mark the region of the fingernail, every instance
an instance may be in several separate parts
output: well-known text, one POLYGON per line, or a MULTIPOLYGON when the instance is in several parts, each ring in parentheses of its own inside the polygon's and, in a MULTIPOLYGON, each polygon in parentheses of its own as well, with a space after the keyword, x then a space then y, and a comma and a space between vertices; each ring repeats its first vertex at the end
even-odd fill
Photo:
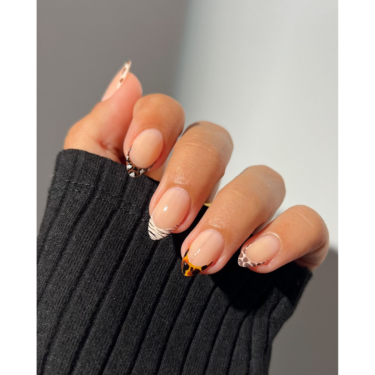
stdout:
POLYGON ((138 177, 146 172, 151 169, 155 161, 157 160, 161 153, 163 148, 163 138, 162 134, 159 130, 155 129, 147 129, 142 132, 137 136, 128 152, 126 157, 128 174, 132 177, 138 177))
POLYGON ((197 237, 186 252, 182 260, 181 267, 182 273, 186 276, 193 276, 197 275, 211 265, 221 254, 224 248, 224 240, 221 234, 215 230, 205 230, 197 236, 197 237))
POLYGON ((117 89, 119 89, 125 80, 130 70, 130 68, 132 63, 129 59, 124 65, 117 85, 117 89))
POLYGON ((150 218, 148 230, 150 238, 153 240, 159 240, 169 235, 181 223, 188 213, 190 209, 191 201, 189 194, 184 189, 177 187, 173 187, 166 191, 156 206, 150 218))
POLYGON ((254 267, 259 266, 273 259, 280 250, 280 242, 277 236, 273 235, 265 235, 260 237, 254 242, 247 246, 242 249, 238 259, 238 264, 242 267, 254 267))

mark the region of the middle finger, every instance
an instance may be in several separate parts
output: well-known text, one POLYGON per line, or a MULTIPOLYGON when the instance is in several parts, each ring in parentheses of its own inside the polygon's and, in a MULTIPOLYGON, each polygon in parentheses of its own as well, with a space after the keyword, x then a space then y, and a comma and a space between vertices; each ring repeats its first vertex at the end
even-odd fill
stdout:
POLYGON ((164 175, 150 203, 150 211, 149 234, 152 240, 162 239, 172 232, 180 232, 186 230, 191 224, 213 189, 224 173, 233 149, 233 144, 229 134, 224 128, 211 123, 202 121, 190 126, 181 138, 176 144, 164 175))

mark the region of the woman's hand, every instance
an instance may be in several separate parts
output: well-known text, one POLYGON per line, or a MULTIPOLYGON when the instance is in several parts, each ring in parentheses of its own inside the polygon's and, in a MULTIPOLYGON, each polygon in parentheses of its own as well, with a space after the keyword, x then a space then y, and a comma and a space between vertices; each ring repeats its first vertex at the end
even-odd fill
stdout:
MULTIPOLYGON (((180 104, 168 96, 157 94, 142 97, 141 84, 135 76, 128 72, 130 65, 126 65, 113 80, 103 98, 88 115, 73 126, 65 141, 65 149, 81 149, 125 164, 130 177, 140 177, 144 174, 161 181, 150 203, 149 235, 154 240, 160 240, 170 234, 184 231, 189 227, 223 175, 233 150, 232 140, 227 130, 213 123, 200 121, 188 127, 180 139, 178 139, 184 127, 184 111, 180 104), (173 149, 173 153, 165 168, 165 162, 173 149)), ((249 167, 227 185, 220 190, 202 219, 185 240, 181 249, 183 275, 193 276, 199 273, 212 274, 222 269, 238 248, 243 246, 238 261, 240 266, 249 268, 258 273, 268 273, 292 261, 312 270, 321 264, 328 251, 328 230, 322 218, 311 208, 304 206, 293 206, 270 222, 285 197, 285 187, 282 176, 268 167, 260 165, 249 167)))

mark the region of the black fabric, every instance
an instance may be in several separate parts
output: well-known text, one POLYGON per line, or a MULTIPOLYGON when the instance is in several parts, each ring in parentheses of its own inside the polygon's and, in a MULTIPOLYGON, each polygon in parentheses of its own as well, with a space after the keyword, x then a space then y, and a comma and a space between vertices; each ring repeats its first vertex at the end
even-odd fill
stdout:
POLYGON ((146 177, 131 180, 123 166, 101 157, 78 150, 67 150, 59 154, 45 212, 38 239, 38 374, 137 374, 141 375, 154 374, 231 374, 267 374, 270 360, 272 341, 284 322, 291 316, 305 286, 311 275, 309 271, 291 263, 270 274, 264 275, 254 273, 237 265, 237 253, 223 270, 212 276, 183 277, 180 268, 180 246, 189 231, 154 242, 148 236, 148 204, 158 184, 146 177))

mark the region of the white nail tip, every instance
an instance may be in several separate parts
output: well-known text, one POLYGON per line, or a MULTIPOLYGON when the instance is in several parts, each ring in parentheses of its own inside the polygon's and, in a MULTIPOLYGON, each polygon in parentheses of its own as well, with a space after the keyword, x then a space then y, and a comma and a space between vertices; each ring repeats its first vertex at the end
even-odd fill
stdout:
POLYGON ((176 227, 167 229, 161 229, 156 226, 153 220, 153 217, 151 216, 149 221, 148 230, 149 235, 152 240, 160 240, 168 236, 176 227))

